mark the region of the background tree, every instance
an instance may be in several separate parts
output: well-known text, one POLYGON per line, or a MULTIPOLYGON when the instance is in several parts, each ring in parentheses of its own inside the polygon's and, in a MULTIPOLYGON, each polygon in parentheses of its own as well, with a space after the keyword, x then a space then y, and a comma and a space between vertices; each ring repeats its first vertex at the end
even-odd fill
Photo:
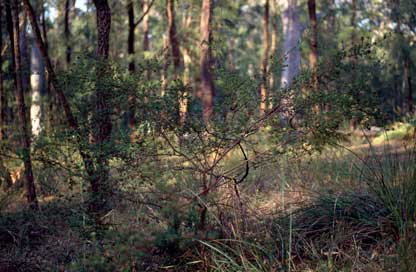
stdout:
POLYGON ((268 71, 269 49, 269 13, 270 5, 269 0, 266 0, 264 5, 264 9, 263 38, 263 53, 262 74, 262 78, 261 93, 260 97, 261 101, 260 106, 260 110, 261 114, 264 114, 267 108, 268 94, 268 71))
POLYGON ((203 0, 202 3, 200 25, 200 34, 201 38, 200 51, 200 73, 201 81, 200 90, 202 101, 203 113, 203 117, 205 122, 209 122, 212 117, 214 112, 213 112, 215 92, 213 80, 213 76, 211 72, 212 58, 211 44, 212 42, 212 28, 213 4, 212 0, 203 0))
POLYGON ((21 61, 19 20, 18 1, 14 1, 11 3, 6 0, 6 5, 11 4, 11 8, 13 23, 13 34, 12 39, 14 62, 14 76, 16 97, 16 101, 18 113, 21 138, 20 142, 21 154, 24 165, 24 172, 27 201, 32 209, 38 209, 38 204, 32 168, 32 163, 30 151, 30 138, 28 124, 26 114, 26 107, 23 90, 21 61))
POLYGON ((300 69, 300 58, 301 60, 300 51, 301 29, 298 11, 299 10, 297 0, 287 0, 282 5, 282 11, 281 15, 282 19, 284 40, 283 49, 283 55, 284 59, 281 80, 281 88, 289 88, 291 85, 294 79, 298 74, 300 69))
POLYGON ((97 35, 97 41, 96 56, 98 61, 96 71, 95 111, 93 121, 93 136, 94 142, 97 146, 96 165, 95 177, 91 181, 92 196, 93 200, 91 206, 92 212, 100 212, 105 211, 108 207, 112 189, 109 184, 109 180, 108 158, 107 153, 109 147, 112 127, 111 114, 112 109, 109 105, 110 91, 105 83, 105 79, 108 74, 107 62, 109 55, 111 20, 111 11, 107 0, 94 0, 94 4, 96 9, 97 35))

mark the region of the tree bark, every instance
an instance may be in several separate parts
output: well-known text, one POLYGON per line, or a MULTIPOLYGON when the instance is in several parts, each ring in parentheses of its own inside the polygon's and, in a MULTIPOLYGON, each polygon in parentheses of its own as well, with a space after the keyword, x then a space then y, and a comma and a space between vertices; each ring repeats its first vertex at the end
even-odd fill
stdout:
POLYGON ((145 52, 150 50, 149 35, 149 17, 147 12, 145 12, 149 10, 149 7, 148 0, 143 0, 143 10, 144 14, 143 21, 143 51, 145 52))
POLYGON ((24 165, 24 169, 25 183, 27 198, 30 208, 34 209, 38 209, 38 205, 34 181, 30 151, 30 139, 26 116, 26 107, 24 99, 24 95, 22 85, 22 75, 20 43, 18 0, 13 0, 12 7, 13 29, 14 57, 15 61, 14 68, 14 77, 16 92, 16 100, 18 111, 20 125, 21 141, 22 157, 24 165))
MULTIPOLYGON (((44 66, 40 52, 40 51, 34 38, 31 37, 32 44, 30 62, 31 75, 30 76, 31 97, 30 114, 32 136, 36 139, 38 138, 43 128, 41 122, 42 112, 41 91, 43 87, 44 83, 44 66)), ((37 5, 39 10, 40 6, 41 5, 37 5)))
POLYGON ((169 64, 168 58, 169 60, 169 37, 166 35, 164 35, 163 38, 163 61, 161 75, 161 95, 162 97, 165 95, 167 84, 167 76, 169 64))
POLYGON ((286 89, 290 88, 294 80, 298 74, 300 69, 300 47, 299 45, 301 37, 301 27, 299 19, 298 8, 297 0, 288 0, 284 3, 283 10, 281 15, 282 19, 284 39, 283 50, 284 59, 281 80, 281 88, 286 89))
POLYGON ((72 53, 71 39, 70 24, 70 14, 73 7, 73 4, 71 4, 71 0, 66 0, 65 3, 64 22, 64 33, 66 48, 66 53, 65 51, 66 57, 66 62, 68 66, 71 63, 72 53))
MULTIPOLYGON (((87 137, 80 128, 77 120, 73 114, 69 103, 64 93, 60 87, 58 83, 57 77, 48 54, 47 48, 44 41, 42 40, 42 36, 39 28, 33 8, 28 0, 23 0, 24 7, 27 14, 29 18, 36 41, 42 55, 45 66, 48 73, 48 77, 50 81, 52 86, 56 93, 60 103, 58 104, 62 105, 67 122, 69 126, 75 133, 76 142, 78 145, 78 150, 83 161, 84 166, 90 180, 93 180, 95 173, 95 169, 93 161, 90 155, 86 152, 86 148, 84 143, 86 143, 85 138, 87 137)), ((10 30, 13 32, 13 29, 10 30)))
POLYGON ((263 51, 262 74, 262 80, 260 98, 261 99, 260 104, 260 113, 261 115, 265 114, 265 113, 267 109, 268 89, 267 83, 268 75, 268 70, 269 48, 269 0, 265 0, 264 8, 263 27, 263 51))
POLYGON ((96 10, 97 36, 97 43, 96 56, 98 61, 97 65, 96 78, 95 105, 95 115, 93 127, 94 128, 93 135, 94 141, 97 146, 96 163, 96 170, 95 177, 91 183, 91 187, 93 195, 93 200, 90 208, 93 213, 105 212, 109 207, 109 198, 111 195, 111 189, 109 186, 108 151, 111 133, 112 127, 111 118, 111 109, 108 103, 110 99, 110 93, 105 84, 105 79, 108 74, 107 62, 109 55, 109 49, 111 22, 111 11, 109 6, 107 0, 93 0, 96 10))
POLYGON ((135 21, 134 23, 135 18, 134 9, 134 5, 133 0, 129 0, 127 4, 128 24, 128 54, 129 60, 128 69, 130 73, 134 73, 135 71, 135 64, 134 60, 135 48, 134 44, 135 42, 135 21))
MULTIPOLYGON (((186 121, 188 105, 188 91, 190 80, 190 75, 191 57, 191 53, 189 47, 183 44, 183 60, 184 66, 183 77, 183 81, 185 88, 182 99, 181 98, 179 103, 180 109, 180 122, 181 126, 184 126, 186 121)), ((188 9, 188 13, 184 18, 182 22, 183 22, 183 28, 185 29, 189 29, 192 21, 192 5, 190 5, 188 9)))
POLYGON ((212 34, 212 30, 213 4, 213 0, 203 0, 202 3, 201 13, 200 28, 201 41, 200 48, 200 75, 201 81, 200 88, 200 92, 202 100, 203 116, 204 122, 207 123, 211 120, 214 112, 213 111, 215 92, 212 73, 211 74, 212 54, 211 50, 212 34))
MULTIPOLYGON (((272 0, 272 18, 271 23, 272 27, 271 42, 270 53, 271 51, 271 56, 273 60, 274 61, 276 53, 278 40, 278 35, 277 37, 278 31, 277 20, 275 17, 277 14, 277 8, 276 1, 272 0)), ((275 91, 275 87, 276 79, 275 81, 276 74, 275 70, 270 74, 269 83, 269 92, 268 103, 269 109, 273 109, 273 95, 275 91)))
POLYGON ((318 42, 317 38, 318 34, 317 26, 316 5, 315 0, 308 0, 308 10, 311 29, 310 45, 309 62, 310 68, 312 75, 312 87, 315 92, 319 89, 318 83, 318 70, 317 72, 318 66, 318 42))
MULTIPOLYGON (((0 141, 2 141, 5 137, 5 107, 6 105, 4 85, 3 61, 2 55, 0 51, 0 141)), ((2 20, 0 19, 0 49, 4 48, 3 47, 3 29, 2 20)), ((0 1, 0 18, 4 18, 3 17, 3 3, 4 2, 0 1)))
POLYGON ((177 35, 176 28, 175 17, 175 13, 174 0, 167 0, 167 9, 168 27, 169 39, 172 52, 172 56, 173 66, 174 64, 175 77, 178 78, 180 73, 181 67, 181 62, 179 42, 177 35))
MULTIPOLYGON (((352 29, 351 38, 351 46, 353 49, 352 60, 351 58, 352 66, 352 82, 354 83, 356 80, 356 65, 357 59, 355 54, 356 40, 356 15, 357 11, 356 0, 352 0, 351 3, 351 11, 352 9, 351 17, 351 21, 350 21, 352 29)), ((350 129, 352 130, 356 130, 358 125, 358 123, 357 119, 353 117, 350 121, 350 129)))
MULTIPOLYGON (((136 26, 135 22, 134 5, 133 0, 129 0, 127 4, 128 24, 128 38, 127 45, 129 62, 128 66, 128 70, 130 74, 134 74, 136 69, 135 68, 135 61, 134 57, 135 53, 135 32, 136 26)), ((129 108, 128 113, 128 126, 131 131, 135 128, 136 124, 135 116, 135 112, 134 108, 135 100, 134 96, 129 96, 128 101, 129 108)))
POLYGON ((405 68, 404 66, 406 78, 407 84, 407 107, 408 113, 412 114, 414 112, 413 101, 412 87, 411 68, 411 60, 408 58, 406 58, 405 63, 405 68))
POLYGON ((22 86, 24 93, 28 92, 30 89, 30 61, 28 43, 29 45, 27 34, 27 17, 25 13, 21 14, 23 20, 19 22, 19 31, 20 35, 19 39, 20 45, 19 44, 20 50, 21 67, 22 75, 21 73, 22 79, 22 86))

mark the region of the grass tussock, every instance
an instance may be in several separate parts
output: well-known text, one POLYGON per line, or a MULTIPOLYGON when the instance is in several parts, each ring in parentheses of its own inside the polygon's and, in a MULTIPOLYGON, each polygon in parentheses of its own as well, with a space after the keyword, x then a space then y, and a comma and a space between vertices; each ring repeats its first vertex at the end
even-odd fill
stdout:
MULTIPOLYGON (((212 196, 221 199, 216 206, 208 203, 208 198, 202 202, 207 208, 206 230, 202 231, 197 227, 201 206, 188 206, 181 203, 163 208, 141 202, 133 194, 128 198, 120 198, 117 207, 107 217, 109 228, 99 233, 92 227, 77 195, 67 200, 49 197, 41 202, 41 212, 37 214, 17 208, 20 191, 13 191, 15 203, 4 202, 3 212, 0 218, 0 271, 255 271, 416 271, 416 229, 416 156, 413 149, 399 148, 394 144, 381 146, 371 145, 357 150, 327 150, 320 154, 314 154, 307 158, 283 158, 277 166, 269 165, 252 171, 245 182, 237 187, 233 186, 223 187, 212 196)), ((147 202, 155 201, 148 195, 147 202)), ((159 204, 167 205, 168 199, 159 204)))

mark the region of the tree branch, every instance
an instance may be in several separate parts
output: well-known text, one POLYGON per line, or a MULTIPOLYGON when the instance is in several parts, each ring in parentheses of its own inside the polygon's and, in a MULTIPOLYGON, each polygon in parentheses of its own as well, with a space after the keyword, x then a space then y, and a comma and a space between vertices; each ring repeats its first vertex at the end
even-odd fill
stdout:
POLYGON ((143 20, 145 17, 149 12, 155 1, 156 0, 152 0, 152 2, 150 3, 148 8, 142 15, 134 24, 134 28, 138 26, 143 20))

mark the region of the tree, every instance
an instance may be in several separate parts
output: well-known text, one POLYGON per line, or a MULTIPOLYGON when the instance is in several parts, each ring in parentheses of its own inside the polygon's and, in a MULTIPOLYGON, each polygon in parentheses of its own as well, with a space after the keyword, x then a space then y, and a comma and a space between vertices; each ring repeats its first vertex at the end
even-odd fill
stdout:
POLYGON ((128 54, 129 60, 128 69, 130 73, 134 73, 135 71, 135 63, 134 59, 135 49, 134 42, 135 44, 135 30, 136 26, 135 22, 134 5, 133 0, 129 0, 127 4, 128 24, 128 40, 127 44, 128 50, 128 54))
POLYGON ((174 0, 167 0, 167 11, 168 25, 168 29, 169 39, 172 56, 173 63, 175 72, 175 77, 178 77, 181 69, 181 62, 179 41, 177 36, 175 18, 175 4, 174 0))
MULTIPOLYGON (((147 9, 143 11, 143 15, 136 21, 135 20, 134 4, 133 0, 129 0, 127 4, 128 24, 128 36, 127 47, 129 60, 128 69, 132 75, 135 71, 135 62, 134 58, 135 52, 135 30, 138 25, 143 21, 148 19, 148 14, 150 10, 153 5, 155 0, 154 0, 148 5, 147 9)), ((134 109, 133 105, 135 104, 135 99, 132 95, 129 98, 129 102, 128 125, 131 130, 135 127, 136 121, 134 117, 135 115, 134 109)))
MULTIPOLYGON (((29 18, 34 36, 38 47, 42 55, 48 74, 48 78, 53 88, 56 93, 60 103, 62 106, 69 127, 73 130, 76 141, 78 145, 78 150, 83 161, 84 167, 91 182, 95 178, 96 173, 94 167, 94 163, 90 155, 86 152, 85 141, 86 136, 80 128, 79 124, 72 111, 69 103, 63 91, 58 83, 57 77, 51 61, 49 57, 46 45, 42 38, 41 32, 37 22, 34 10, 29 1, 30 0, 23 0, 24 7, 25 11, 29 18)), ((9 29, 9 33, 13 36, 13 28, 9 29)), ((6 18, 12 17, 8 15, 10 12, 6 12, 6 18)), ((11 41, 12 47, 14 47, 14 43, 13 40, 11 41)), ((6 4, 6 11, 8 6, 6 4)))
POLYGON ((200 88, 200 92, 202 100, 203 116, 204 121, 207 123, 210 121, 213 115, 213 111, 215 92, 213 78, 211 70, 212 58, 211 46, 212 40, 212 28, 213 6, 213 0, 203 0, 202 3, 200 25, 201 44, 200 45, 200 75, 201 81, 200 88))
MULTIPOLYGON (((191 51, 189 47, 183 42, 182 44, 183 48, 183 60, 184 66, 183 81, 185 88, 182 99, 180 99, 179 104, 180 122, 182 126, 185 124, 187 112, 188 105, 188 101, 187 98, 188 94, 187 89, 190 82, 190 75, 191 55, 191 51)), ((183 19, 183 28, 189 31, 190 25, 191 27, 192 17, 192 5, 188 6, 188 11, 186 15, 183 19)))
POLYGON ((283 54, 284 58, 283 65, 281 80, 281 89, 290 88, 293 82, 293 79, 298 75, 300 67, 300 61, 301 57, 300 52, 301 26, 299 20, 297 0, 286 0, 283 4, 281 16, 282 20, 283 28, 284 41, 283 48, 283 54))
MULTIPOLYGON (((2 52, 0 52, 0 141, 4 140, 5 134, 5 105, 6 105, 5 100, 4 78, 3 69, 3 61, 2 52)), ((2 21, 0 18, 0 51, 3 47, 3 28, 2 21)), ((0 2, 0 17, 3 18, 3 4, 4 3, 0 2)))
POLYGON ((90 208, 93 213, 98 213, 106 210, 109 204, 108 199, 111 194, 111 188, 109 188, 109 180, 108 157, 107 155, 112 127, 112 123, 110 118, 111 114, 111 109, 109 105, 109 100, 110 92, 105 84, 107 72, 107 62, 109 55, 111 20, 111 11, 109 6, 107 0, 93 0, 96 10, 97 38, 96 58, 98 59, 96 70, 95 108, 95 115, 93 119, 93 140, 97 147, 95 176, 91 181, 92 196, 93 198, 90 208))
MULTIPOLYGON (((26 116, 26 108, 22 83, 22 71, 20 49, 19 20, 18 1, 14 0, 11 6, 13 25, 13 38, 14 76, 16 95, 16 102, 18 110, 19 121, 21 137, 21 149, 24 166, 25 187, 26 187, 27 200, 31 209, 38 209, 38 205, 34 181, 30 151, 30 139, 26 116)), ((5 5, 10 4, 8 0, 5 5)))
MULTIPOLYGON (((34 139, 38 138, 42 130, 41 119, 42 111, 41 90, 44 84, 44 66, 40 52, 38 47, 34 38, 31 38, 32 42, 31 50, 30 65, 31 74, 30 78, 31 96, 30 114, 32 135, 33 135, 34 139)), ((40 7, 36 10, 41 10, 40 7)), ((41 14, 38 11, 37 14, 41 14)), ((39 7, 41 5, 36 5, 39 7)))
POLYGON ((264 114, 267 108, 268 90, 267 82, 268 76, 268 70, 269 48, 269 0, 265 0, 264 8, 263 27, 263 52, 262 75, 261 93, 260 98, 261 99, 260 106, 260 114, 264 114))
POLYGON ((75 0, 71 1, 72 0, 66 0, 65 3, 64 22, 64 33, 66 48, 66 53, 65 51, 66 57, 66 62, 68 66, 71 62, 72 52, 71 40, 70 21, 70 15, 71 11, 75 5, 75 0))
MULTIPOLYGON (((149 37, 149 18, 147 10, 150 10, 150 6, 151 7, 148 2, 148 0, 143 0, 143 15, 144 13, 143 20, 143 51, 146 52, 150 50, 149 37)), ((149 75, 148 75, 149 77, 151 76, 149 75)))
MULTIPOLYGON (((355 54, 355 49, 357 41, 356 36, 356 28, 357 28, 356 24, 357 8, 357 4, 356 0, 351 0, 351 16, 350 23, 352 28, 351 37, 351 47, 354 49, 353 52, 351 61, 352 65, 352 81, 355 82, 357 77, 356 71, 357 59, 356 55, 355 54)), ((350 121, 350 127, 353 131, 357 129, 358 122, 357 120, 354 116, 350 121)))
MULTIPOLYGON (((271 45, 270 49, 271 55, 274 59, 277 49, 278 35, 278 29, 277 18, 275 18, 277 14, 277 8, 276 1, 272 0, 272 17, 271 23, 272 27, 271 40, 271 45)), ((275 87, 275 71, 270 74, 269 85, 269 89, 274 91, 275 87)), ((272 101, 269 97, 269 108, 272 108, 272 101)))
POLYGON ((312 84, 314 91, 318 91, 318 70, 317 72, 318 66, 318 33, 317 26, 316 5, 315 0, 308 0, 308 11, 311 29, 310 46, 309 61, 310 69, 312 73, 312 84))

